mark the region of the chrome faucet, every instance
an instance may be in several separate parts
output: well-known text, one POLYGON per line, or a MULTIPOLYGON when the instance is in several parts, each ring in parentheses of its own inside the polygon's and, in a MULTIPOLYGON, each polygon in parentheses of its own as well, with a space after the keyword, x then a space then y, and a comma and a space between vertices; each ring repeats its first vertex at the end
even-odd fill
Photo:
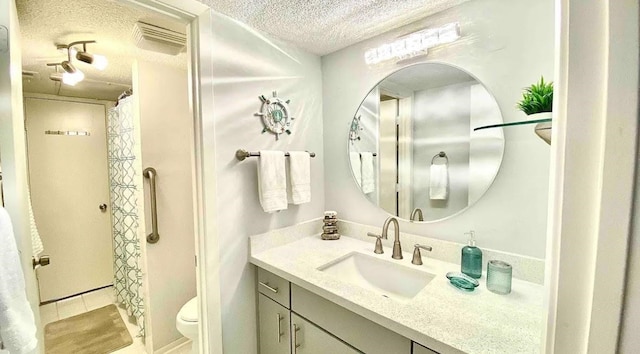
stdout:
POLYGON ((415 208, 417 209, 414 209, 411 215, 410 220, 413 221, 424 221, 423 213, 421 209, 419 208, 415 208), (417 220, 416 219, 417 216, 417 220))
POLYGON ((393 223, 394 225, 394 241, 392 255, 392 259, 403 259, 399 235, 399 225, 398 220, 394 217, 390 217, 385 220, 382 229, 382 237, 386 239, 388 238, 387 233, 388 235, 388 229, 390 224, 393 223))

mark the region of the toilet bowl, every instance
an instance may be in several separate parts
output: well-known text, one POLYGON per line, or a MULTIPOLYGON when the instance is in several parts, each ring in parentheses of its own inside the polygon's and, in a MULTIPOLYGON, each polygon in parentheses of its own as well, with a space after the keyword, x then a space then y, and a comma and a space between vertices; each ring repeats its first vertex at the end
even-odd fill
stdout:
POLYGON ((199 339, 199 318, 197 297, 195 297, 182 306, 176 317, 176 328, 181 334, 192 341, 192 348, 191 353, 198 354, 199 339))

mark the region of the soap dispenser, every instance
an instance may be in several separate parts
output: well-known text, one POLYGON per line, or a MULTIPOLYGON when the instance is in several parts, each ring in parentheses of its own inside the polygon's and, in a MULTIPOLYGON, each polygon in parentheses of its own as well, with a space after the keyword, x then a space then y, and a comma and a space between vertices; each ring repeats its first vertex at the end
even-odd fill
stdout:
POLYGON ((469 240, 468 245, 462 248, 461 257, 461 272, 469 276, 477 279, 481 277, 482 271, 482 251, 476 245, 475 234, 473 230, 469 232, 464 234, 470 236, 469 240))

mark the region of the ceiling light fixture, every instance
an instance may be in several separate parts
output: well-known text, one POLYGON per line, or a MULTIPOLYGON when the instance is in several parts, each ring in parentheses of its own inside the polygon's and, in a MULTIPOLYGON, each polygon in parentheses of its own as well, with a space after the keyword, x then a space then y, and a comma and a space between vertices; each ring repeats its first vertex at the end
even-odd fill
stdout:
POLYGON ((70 62, 72 57, 84 63, 90 64, 100 71, 105 70, 108 65, 108 61, 106 57, 102 55, 94 54, 87 52, 87 44, 96 43, 96 40, 86 40, 84 41, 78 41, 70 43, 67 45, 61 44, 57 45, 58 50, 66 48, 70 62), (75 46, 80 46, 78 45, 82 45, 82 50, 78 50, 75 46))
POLYGON ((49 63, 45 65, 50 66, 55 66, 56 73, 50 75, 50 79, 54 81, 61 81, 65 84, 71 86, 75 86, 80 82, 84 80, 85 76, 83 72, 75 67, 68 60, 60 63, 49 63), (58 72, 58 67, 63 67, 63 72, 61 77, 58 72))
POLYGON ((406 59, 420 55, 427 55, 428 49, 442 44, 454 42, 461 37, 461 33, 459 23, 450 23, 438 28, 427 29, 412 33, 392 42, 381 45, 376 48, 369 49, 365 53, 365 61, 367 65, 375 64, 392 59, 406 59))
POLYGON ((104 56, 87 52, 87 44, 91 43, 95 43, 97 42, 92 40, 90 41, 78 41, 70 43, 68 47, 75 50, 74 46, 78 45, 82 45, 82 51, 76 51, 75 58, 80 61, 93 65, 96 69, 100 70, 104 70, 108 65, 108 59, 104 56))

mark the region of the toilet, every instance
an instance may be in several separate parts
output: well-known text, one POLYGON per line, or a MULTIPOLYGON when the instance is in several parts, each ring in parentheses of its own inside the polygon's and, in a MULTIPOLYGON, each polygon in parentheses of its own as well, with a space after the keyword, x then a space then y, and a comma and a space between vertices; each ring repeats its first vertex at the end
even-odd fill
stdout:
POLYGON ((192 341, 192 348, 191 353, 198 354, 199 336, 199 318, 197 297, 195 297, 182 306, 176 317, 176 328, 181 334, 192 341))

